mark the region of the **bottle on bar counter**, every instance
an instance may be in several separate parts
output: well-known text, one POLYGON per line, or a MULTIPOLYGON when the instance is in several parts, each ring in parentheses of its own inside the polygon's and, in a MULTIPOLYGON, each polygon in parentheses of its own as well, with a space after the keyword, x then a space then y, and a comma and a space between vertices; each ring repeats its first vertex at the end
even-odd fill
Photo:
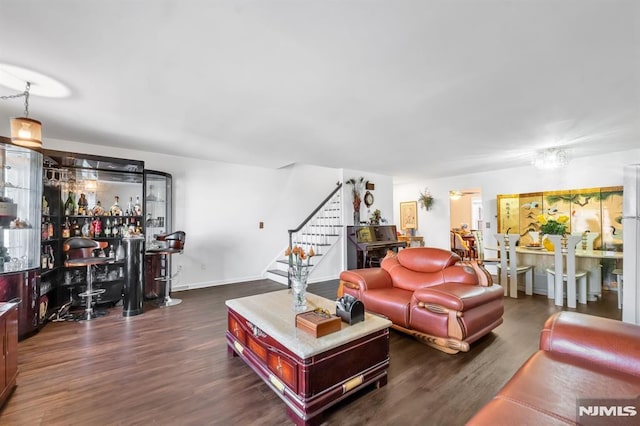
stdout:
POLYGON ((119 196, 115 196, 115 200, 113 205, 111 206, 110 211, 111 215, 114 216, 118 216, 122 215, 122 210, 120 206, 119 205, 119 196))
POLYGON ((68 197, 64 205, 64 214, 68 216, 76 214, 75 194, 73 192, 69 192, 68 197))
POLYGON ((63 225, 62 232, 62 238, 68 238, 71 236, 70 225, 68 219, 69 218, 65 218, 65 221, 63 225))
POLYGON ((136 202, 134 206, 134 213, 131 213, 136 216, 141 216, 142 214, 142 209, 139 196, 136 196, 136 202))
POLYGON ((98 217, 94 217, 92 224, 93 235, 94 237, 98 237, 101 235, 102 231, 102 224, 99 218, 98 217))
POLYGON ((88 215, 88 201, 85 194, 81 192, 78 202, 78 214, 81 215, 88 215))

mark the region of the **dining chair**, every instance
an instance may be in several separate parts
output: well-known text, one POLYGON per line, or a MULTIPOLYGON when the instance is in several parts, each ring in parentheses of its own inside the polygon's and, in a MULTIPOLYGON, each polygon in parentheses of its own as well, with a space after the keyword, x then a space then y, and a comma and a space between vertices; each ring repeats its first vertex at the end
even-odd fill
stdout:
POLYGON ((517 281, 519 275, 525 275, 525 294, 529 295, 533 295, 533 265, 518 265, 517 261, 516 250, 517 243, 520 238, 520 234, 509 234, 497 233, 495 236, 500 248, 500 262, 497 266, 498 270, 498 283, 504 287, 504 295, 514 298, 518 298, 518 285, 517 281))
POLYGON ((454 233, 454 251, 461 256, 463 260, 467 258, 471 261, 471 253, 470 248, 468 244, 462 237, 459 233, 454 233))

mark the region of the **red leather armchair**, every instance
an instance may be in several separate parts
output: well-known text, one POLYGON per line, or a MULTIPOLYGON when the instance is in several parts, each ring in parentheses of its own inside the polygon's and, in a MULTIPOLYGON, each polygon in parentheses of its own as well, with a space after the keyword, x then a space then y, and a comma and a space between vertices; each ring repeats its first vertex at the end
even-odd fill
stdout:
POLYGON ((573 312, 564 311, 552 315, 546 322, 540 336, 540 350, 531 356, 498 393, 494 398, 469 420, 468 425, 523 425, 596 424, 637 424, 637 419, 640 415, 640 326, 609 319, 573 312), (592 417, 586 413, 579 417, 578 400, 590 400, 592 405, 608 407, 613 406, 615 410, 592 417), (630 417, 618 417, 617 406, 635 405, 636 416, 630 417))
POLYGON ((381 263, 381 267, 343 271, 340 276, 340 293, 347 293, 363 301, 367 311, 383 315, 393 322, 392 327, 415 337, 429 345, 450 354, 469 350, 469 344, 488 333, 502 323, 503 305, 503 288, 493 284, 490 274, 480 265, 475 262, 463 262, 458 255, 447 250, 425 247, 403 249, 398 255, 385 258, 381 263))

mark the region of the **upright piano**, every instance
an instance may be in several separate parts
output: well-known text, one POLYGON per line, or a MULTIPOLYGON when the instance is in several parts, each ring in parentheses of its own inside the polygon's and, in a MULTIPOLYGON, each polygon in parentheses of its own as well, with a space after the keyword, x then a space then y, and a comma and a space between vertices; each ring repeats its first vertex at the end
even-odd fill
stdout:
POLYGON ((397 240, 397 230, 395 225, 366 225, 364 226, 347 226, 347 269, 359 269, 374 266, 378 266, 377 262, 385 256, 387 251, 390 250, 397 252, 398 248, 406 247, 406 242, 397 240))

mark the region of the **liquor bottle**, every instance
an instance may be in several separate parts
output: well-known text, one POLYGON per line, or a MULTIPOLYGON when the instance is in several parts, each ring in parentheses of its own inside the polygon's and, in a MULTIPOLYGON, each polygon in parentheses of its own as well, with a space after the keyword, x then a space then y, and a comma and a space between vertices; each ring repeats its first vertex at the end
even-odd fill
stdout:
POLYGON ((110 211, 112 216, 118 216, 122 215, 122 210, 120 206, 119 205, 119 197, 117 196, 115 196, 115 200, 113 205, 111 206, 110 211))
POLYGON ((42 240, 46 240, 49 238, 48 231, 48 225, 46 220, 43 216, 42 218, 41 229, 41 238, 42 240))
POLYGON ((48 203, 45 196, 43 194, 42 201, 42 214, 45 215, 49 215, 50 213, 50 211, 48 203))
POLYGON ((127 207, 126 216, 130 216, 134 214, 134 208, 133 199, 131 196, 127 204, 127 207))
POLYGON ((111 233, 113 237, 117 237, 117 236, 119 232, 119 227, 117 219, 114 219, 113 223, 111 224, 113 225, 111 231, 111 233))
POLYGON ((70 216, 70 215, 74 215, 76 211, 75 196, 73 192, 69 192, 68 197, 65 203, 64 207, 65 215, 70 216))
POLYGON ((68 219, 69 218, 65 218, 65 222, 63 226, 62 233, 62 238, 69 238, 71 235, 70 229, 70 225, 68 219))
POLYGON ((48 237, 49 239, 54 238, 54 228, 53 223, 49 221, 48 224, 48 237))
POLYGON ((116 260, 121 260, 125 258, 125 252, 123 247, 121 243, 116 250, 116 260))
POLYGON ((74 236, 82 236, 81 233, 81 229, 76 220, 73 220, 72 224, 71 225, 71 234, 74 236))
POLYGON ((90 235, 90 224, 87 217, 86 219, 85 217, 84 221, 81 231, 83 237, 89 237, 90 235))
POLYGON ((49 246, 48 266, 49 269, 53 269, 55 266, 55 259, 54 255, 53 248, 49 246))
POLYGON ((140 197, 138 196, 136 196, 136 202, 134 206, 134 214, 137 216, 141 216, 142 214, 142 208, 140 202, 140 197))
POLYGON ((85 194, 81 192, 78 202, 78 214, 81 215, 88 215, 88 201, 85 194))
POLYGON ((100 216, 104 215, 104 210, 102 206, 101 207, 101 203, 99 200, 96 202, 96 206, 92 209, 92 214, 95 216, 100 216))
POLYGON ((48 269, 48 263, 47 246, 45 246, 42 248, 41 257, 41 269, 48 269))
POLYGON ((102 224, 99 218, 95 217, 92 223, 93 227, 92 225, 94 236, 94 237, 98 237, 101 235, 102 231, 102 224))

